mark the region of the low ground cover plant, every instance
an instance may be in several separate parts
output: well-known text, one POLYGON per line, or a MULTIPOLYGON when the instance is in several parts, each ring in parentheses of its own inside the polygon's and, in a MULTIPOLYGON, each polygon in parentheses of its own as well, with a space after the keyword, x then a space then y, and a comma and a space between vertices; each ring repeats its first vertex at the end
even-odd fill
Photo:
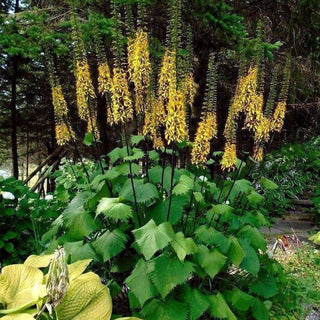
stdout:
POLYGON ((268 214, 272 216, 282 216, 286 210, 295 208, 290 199, 297 199, 303 197, 306 192, 310 198, 314 190, 314 187, 319 183, 320 165, 320 148, 320 142, 319 138, 314 138, 303 144, 287 144, 283 146, 278 150, 273 151, 267 154, 265 158, 261 163, 257 164, 250 174, 249 180, 256 181, 255 185, 258 191, 264 194, 265 198, 265 204, 268 214), (262 177, 266 177, 274 182, 278 187, 274 189, 263 190, 263 186, 257 182, 262 177))

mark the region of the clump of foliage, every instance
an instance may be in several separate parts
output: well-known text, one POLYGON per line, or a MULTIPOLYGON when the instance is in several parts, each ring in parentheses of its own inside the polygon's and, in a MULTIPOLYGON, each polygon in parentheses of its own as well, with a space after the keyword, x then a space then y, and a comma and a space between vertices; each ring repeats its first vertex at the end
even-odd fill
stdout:
POLYGON ((268 211, 271 216, 281 216, 287 208, 295 208, 289 199, 297 199, 302 196, 307 192, 312 192, 312 186, 316 186, 319 181, 320 167, 319 154, 320 156, 319 145, 319 139, 315 138, 303 144, 289 144, 285 145, 278 150, 273 151, 267 154, 264 161, 256 165, 251 174, 251 179, 255 180, 257 190, 265 195, 265 204, 268 211), (274 182, 278 187, 273 190, 263 190, 263 184, 257 183, 260 178, 266 177, 274 182))
POLYGON ((13 178, 4 179, 0 176, 0 226, 1 230, 0 239, 0 253, 2 266, 12 263, 22 262, 25 258, 33 252, 40 253, 43 249, 40 245, 40 239, 43 233, 47 231, 47 224, 59 215, 61 206, 61 202, 54 200, 50 200, 40 199, 38 194, 32 191, 20 181, 13 178))
POLYGON ((235 175, 218 186, 211 178, 208 171, 192 166, 188 169, 175 167, 178 150, 153 151, 146 152, 144 146, 151 142, 140 136, 132 136, 130 146, 116 149, 109 153, 110 167, 103 174, 94 172, 63 212, 54 222, 42 240, 49 244, 48 253, 58 245, 63 245, 71 262, 83 259, 93 259, 96 272, 107 282, 115 302, 115 311, 125 315, 132 314, 147 319, 203 319, 209 318, 244 319, 251 317, 258 319, 268 319, 269 300, 279 292, 281 267, 266 254, 266 241, 258 229, 268 223, 261 211, 263 197, 256 192, 250 182, 235 175), (139 166, 147 160, 146 166, 139 166))

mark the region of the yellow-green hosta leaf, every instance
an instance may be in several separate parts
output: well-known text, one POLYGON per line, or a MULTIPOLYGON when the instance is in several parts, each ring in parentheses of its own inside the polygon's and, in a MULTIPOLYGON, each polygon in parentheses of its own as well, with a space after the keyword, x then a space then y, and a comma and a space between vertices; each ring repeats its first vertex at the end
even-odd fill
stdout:
POLYGON ((109 320, 112 312, 112 303, 109 289, 101 283, 100 279, 96 274, 89 272, 81 275, 70 283, 66 294, 56 309, 57 316, 59 320, 79 320, 98 319, 109 320))
POLYGON ((68 265, 68 269, 69 279, 70 282, 78 277, 83 273, 90 263, 91 263, 92 259, 86 259, 84 260, 80 260, 68 265))
POLYGON ((26 313, 17 313, 19 314, 15 314, 7 315, 1 318, 1 320, 32 320, 36 319, 31 315, 26 313))
POLYGON ((24 263, 24 265, 25 265, 37 268, 44 268, 48 266, 54 255, 52 254, 48 254, 50 255, 32 255, 28 257, 24 263))
POLYGON ((42 284, 43 280, 43 273, 39 269, 21 264, 14 265, 10 265, 3 268, 0 277, 0 283, 4 286, 1 291, 2 298, 8 309, 16 308, 22 305, 26 305, 32 302, 32 301, 36 302, 39 297, 37 289, 42 284))

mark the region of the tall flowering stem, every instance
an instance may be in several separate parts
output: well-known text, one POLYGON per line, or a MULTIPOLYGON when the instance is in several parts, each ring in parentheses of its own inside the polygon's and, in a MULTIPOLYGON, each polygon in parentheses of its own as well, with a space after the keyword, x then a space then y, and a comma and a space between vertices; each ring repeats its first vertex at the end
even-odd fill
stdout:
POLYGON ((149 55, 149 50, 148 37, 147 33, 140 28, 136 33, 134 39, 129 39, 128 50, 128 56, 129 78, 134 84, 135 98, 135 109, 137 114, 141 113, 145 111, 145 107, 147 94, 150 87, 150 81, 151 67, 149 55))
POLYGON ((214 63, 214 54, 210 53, 209 59, 207 77, 206 89, 202 114, 202 119, 198 127, 195 138, 191 154, 191 163, 197 166, 205 164, 208 156, 210 152, 210 142, 213 137, 216 137, 217 133, 216 108, 217 79, 216 67, 214 63))

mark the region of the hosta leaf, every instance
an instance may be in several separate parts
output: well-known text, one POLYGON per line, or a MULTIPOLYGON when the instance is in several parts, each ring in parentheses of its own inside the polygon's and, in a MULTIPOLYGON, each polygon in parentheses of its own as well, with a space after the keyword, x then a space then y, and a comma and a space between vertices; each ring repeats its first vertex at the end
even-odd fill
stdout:
POLYGON ((116 229, 112 231, 107 231, 101 236, 96 240, 92 242, 92 245, 96 252, 103 258, 103 262, 104 262, 110 259, 118 254, 124 249, 125 249, 126 240, 127 240, 126 236, 120 229, 116 229))
POLYGON ((119 194, 120 199, 124 199, 128 201, 135 202, 135 200, 139 203, 144 203, 153 199, 155 199, 159 198, 158 190, 157 190, 156 186, 150 183, 145 183, 144 185, 142 180, 133 179, 134 184, 135 194, 134 196, 131 181, 129 180, 125 183, 119 194))
POLYGON ((251 283, 249 287, 249 291, 267 299, 273 296, 278 292, 277 285, 275 279, 272 275, 268 275, 265 271, 263 274, 259 273, 259 278, 255 281, 251 283))
POLYGON ((25 265, 37 268, 44 268, 48 266, 54 255, 52 254, 48 254, 50 255, 39 255, 41 256, 36 255, 32 255, 27 258, 24 263, 24 265, 25 265))
POLYGON ((145 256, 146 260, 150 259, 156 251, 160 250, 167 246, 170 241, 175 237, 175 234, 170 223, 169 222, 165 222, 157 226, 153 220, 151 220, 142 227, 133 231, 136 241, 140 249, 142 254, 145 256))
POLYGON ((201 245, 198 252, 197 257, 199 264, 206 272, 211 278, 214 278, 216 274, 220 271, 225 264, 227 259, 224 255, 222 255, 218 249, 214 249, 210 251, 207 247, 201 245))
POLYGON ((236 288, 231 291, 228 291, 224 292, 224 296, 227 301, 232 307, 238 311, 247 311, 253 305, 255 298, 248 294, 236 288))
POLYGON ((265 189, 270 190, 274 190, 278 188, 278 185, 272 181, 264 177, 262 178, 261 178, 259 182, 260 182, 260 183, 265 189))
POLYGON ((246 255, 239 242, 234 236, 230 236, 231 243, 230 248, 227 255, 232 263, 236 266, 238 267, 241 263, 245 257, 246 255))
MULTIPOLYGON (((172 225, 174 225, 178 222, 179 222, 184 211, 184 206, 188 203, 190 199, 188 197, 184 196, 173 196, 171 202, 171 208, 170 212, 169 221, 172 225)), ((148 209, 148 216, 149 216, 158 224, 159 224, 166 221, 167 219, 168 208, 170 199, 168 198, 167 198, 162 201, 158 202, 153 206, 149 208, 148 209)))
POLYGON ((177 232, 173 240, 171 241, 171 245, 176 253, 180 261, 183 261, 186 255, 193 254, 197 252, 198 248, 192 238, 185 238, 183 233, 181 232, 177 232))
POLYGON ((263 302, 258 299, 255 299, 254 306, 253 304, 252 310, 252 314, 256 320, 267 320, 269 319, 268 314, 268 310, 263 302))
POLYGON ((149 271, 150 267, 149 264, 142 259, 140 259, 137 263, 134 269, 129 277, 125 281, 136 297, 139 301, 142 307, 146 301, 156 296, 157 295, 157 291, 153 284, 149 278, 149 271))
POLYGON ((177 184, 176 185, 173 189, 173 193, 177 195, 185 194, 192 190, 194 184, 193 179, 186 175, 181 175, 177 184))
POLYGON ((91 263, 92 259, 86 259, 84 260, 80 260, 68 265, 68 271, 69 279, 70 283, 72 281, 82 274, 88 266, 91 263))
POLYGON ((94 261, 99 261, 99 258, 96 253, 93 249, 90 243, 85 243, 85 244, 81 241, 78 241, 74 242, 66 242, 64 245, 65 250, 67 256, 71 256, 70 262, 72 263, 78 260, 91 259, 96 260, 94 261))
POLYGON ((118 220, 127 221, 128 218, 132 217, 132 210, 130 206, 120 202, 120 198, 102 198, 99 203, 97 207, 96 214, 98 215, 102 213, 107 217, 112 219, 117 222, 118 220))
POLYGON ((145 305, 141 312, 145 319, 146 320, 185 320, 187 317, 187 310, 186 305, 182 303, 171 298, 171 299, 164 301, 166 302, 159 301, 161 300, 154 299, 145 305))
POLYGON ((207 296, 210 303, 209 312, 211 316, 219 319, 236 320, 238 320, 237 319, 230 309, 223 296, 219 291, 216 295, 207 296))
POLYGON ((1 286, 0 291, 1 300, 6 304, 7 309, 12 309, 34 304, 39 298, 39 292, 37 288, 42 284, 43 280, 43 273, 39 269, 25 265, 21 264, 17 264, 15 265, 10 265, 5 267, 1 270, 0 281, 1 286))
POLYGON ((61 320, 76 320, 99 319, 110 320, 112 309, 112 304, 111 297, 109 293, 109 289, 100 282, 100 278, 95 274, 91 272, 83 274, 69 284, 67 292, 60 303, 56 308, 57 317, 61 320))
POLYGON ((260 266, 259 258, 256 252, 255 251, 247 241, 241 241, 241 246, 245 253, 245 257, 241 263, 240 266, 242 269, 246 270, 252 274, 255 275, 259 272, 260 266))
POLYGON ((264 251, 266 250, 266 240, 259 230, 254 227, 250 226, 250 225, 243 226, 237 235, 240 238, 247 239, 251 245, 253 247, 256 249, 260 249, 264 251))
POLYGON ((31 315, 26 313, 16 313, 18 314, 13 314, 7 315, 3 317, 1 317, 1 320, 32 320, 36 319, 31 315))
POLYGON ((176 257, 170 257, 166 254, 162 254, 154 260, 153 259, 150 263, 153 267, 150 273, 150 277, 155 286, 163 299, 165 298, 174 287, 180 284, 185 282, 188 277, 189 277, 193 271, 193 264, 187 261, 183 262, 179 261, 176 257))

